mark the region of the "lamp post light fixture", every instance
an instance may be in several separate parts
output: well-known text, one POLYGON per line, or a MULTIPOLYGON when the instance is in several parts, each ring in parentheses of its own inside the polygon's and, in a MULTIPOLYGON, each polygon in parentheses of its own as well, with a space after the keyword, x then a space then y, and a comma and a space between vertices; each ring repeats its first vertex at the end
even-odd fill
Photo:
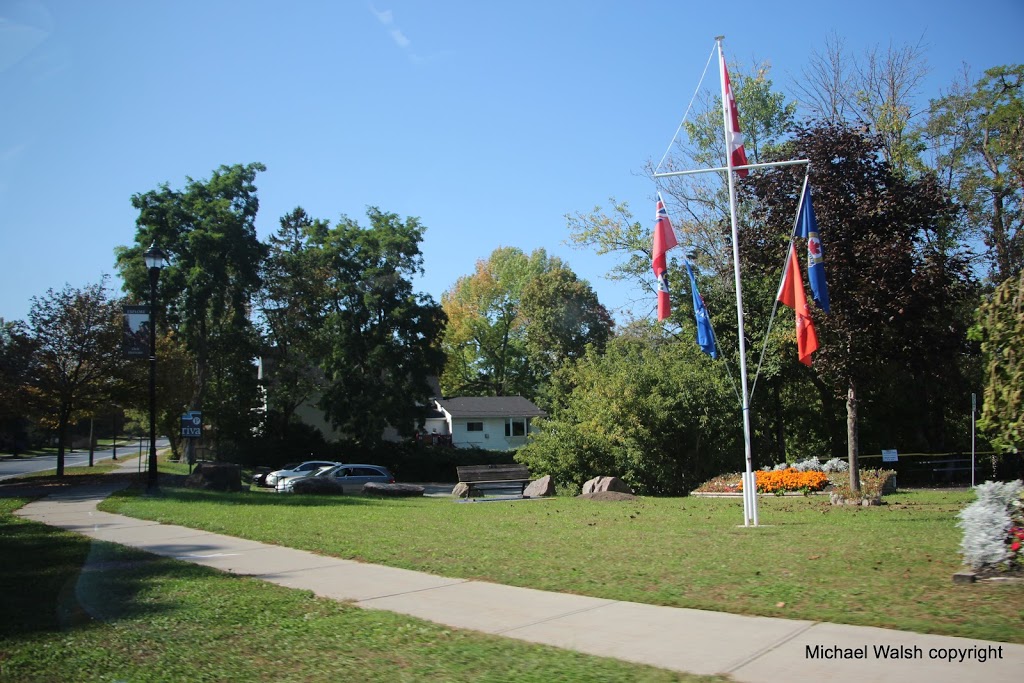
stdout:
POLYGON ((166 266, 168 261, 166 253, 159 248, 154 241, 149 248, 143 255, 148 271, 150 287, 149 329, 150 354, 149 363, 150 368, 149 377, 149 397, 150 441, 147 492, 156 492, 158 488, 157 472, 156 429, 156 332, 155 319, 157 283, 161 269, 166 266))

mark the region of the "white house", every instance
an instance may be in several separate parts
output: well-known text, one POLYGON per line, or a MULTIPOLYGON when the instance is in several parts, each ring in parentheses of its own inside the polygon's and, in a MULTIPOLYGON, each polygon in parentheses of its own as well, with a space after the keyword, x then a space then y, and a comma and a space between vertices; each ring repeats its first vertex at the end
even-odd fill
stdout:
POLYGON ((454 447, 476 447, 492 450, 511 450, 525 445, 528 433, 536 430, 532 425, 533 418, 542 417, 546 414, 532 402, 521 396, 502 397, 457 397, 445 399, 434 399, 434 407, 426 419, 425 430, 427 435, 436 435, 442 438, 449 436, 454 447))

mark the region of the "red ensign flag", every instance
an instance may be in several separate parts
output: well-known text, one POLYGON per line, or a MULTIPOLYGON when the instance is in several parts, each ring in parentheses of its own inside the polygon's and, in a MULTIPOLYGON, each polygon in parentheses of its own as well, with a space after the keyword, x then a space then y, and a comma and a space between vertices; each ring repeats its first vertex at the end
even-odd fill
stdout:
POLYGON ((667 265, 666 252, 673 247, 677 246, 677 241, 660 193, 658 193, 656 211, 656 223, 654 231, 652 257, 652 268, 658 280, 658 320, 662 321, 669 317, 670 311, 670 304, 667 273, 667 265))

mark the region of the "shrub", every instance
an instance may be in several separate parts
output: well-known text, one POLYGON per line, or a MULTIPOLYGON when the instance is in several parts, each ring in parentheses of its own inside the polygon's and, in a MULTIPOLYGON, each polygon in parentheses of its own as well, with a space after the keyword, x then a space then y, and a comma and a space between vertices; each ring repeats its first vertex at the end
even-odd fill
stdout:
POLYGON ((849 467, 847 462, 839 458, 833 458, 823 464, 817 457, 812 457, 804 460, 795 462, 791 464, 783 463, 763 467, 761 471, 782 471, 791 468, 801 472, 816 471, 828 473, 835 472, 843 472, 848 471, 849 467))
POLYGON ((1022 510, 1021 496, 1024 486, 1020 479, 1012 482, 1003 483, 990 481, 975 487, 977 499, 958 515, 958 525, 964 533, 960 548, 965 564, 976 570, 995 569, 1013 569, 1020 566, 1022 557, 1022 543, 1024 539, 1024 514, 1022 510))

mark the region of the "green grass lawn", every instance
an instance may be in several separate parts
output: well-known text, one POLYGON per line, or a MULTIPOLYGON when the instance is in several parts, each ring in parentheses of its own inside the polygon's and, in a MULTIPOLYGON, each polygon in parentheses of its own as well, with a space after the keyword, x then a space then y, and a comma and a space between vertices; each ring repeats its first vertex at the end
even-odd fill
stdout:
POLYGON ((0 586, 0 681, 278 681, 327 682, 350 680, 391 682, 396 681, 725 681, 720 678, 691 676, 444 627, 382 611, 364 610, 295 590, 155 556, 13 517, 10 513, 27 499, 0 499, 0 586))
POLYGON ((1024 585, 953 585, 951 576, 961 568, 955 514, 973 499, 971 492, 903 492, 886 497, 886 506, 833 508, 826 497, 761 497, 761 528, 743 528, 741 499, 643 498, 628 502, 601 502, 570 498, 536 501, 457 503, 447 499, 375 499, 353 496, 326 498, 253 493, 219 494, 166 487, 161 498, 142 498, 129 491, 114 496, 100 506, 105 510, 353 559, 457 577, 644 603, 875 626, 1011 642, 1024 643, 1024 585))

